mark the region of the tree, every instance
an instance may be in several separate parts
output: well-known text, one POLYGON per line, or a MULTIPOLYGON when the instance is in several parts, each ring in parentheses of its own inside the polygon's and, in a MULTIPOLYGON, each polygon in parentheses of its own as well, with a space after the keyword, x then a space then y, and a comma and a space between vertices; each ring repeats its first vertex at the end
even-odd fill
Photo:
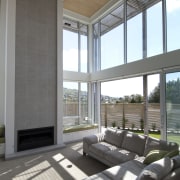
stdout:
POLYGON ((142 103, 143 99, 143 96, 139 94, 132 94, 129 98, 129 102, 132 103, 142 103))
POLYGON ((152 92, 150 94, 148 99, 149 103, 160 103, 160 84, 157 85, 159 86, 156 86, 152 92))
POLYGON ((177 80, 168 81, 166 84, 166 99, 167 101, 172 103, 175 104, 179 104, 180 102, 180 80, 178 77, 177 80))

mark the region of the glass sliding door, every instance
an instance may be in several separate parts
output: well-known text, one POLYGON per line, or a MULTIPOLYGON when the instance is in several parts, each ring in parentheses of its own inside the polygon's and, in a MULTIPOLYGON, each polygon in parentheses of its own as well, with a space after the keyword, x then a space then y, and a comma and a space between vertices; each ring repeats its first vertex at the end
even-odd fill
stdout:
POLYGON ((180 143, 180 72, 172 72, 174 73, 170 73, 166 74, 166 109, 167 127, 167 140, 177 142, 179 145, 180 143))

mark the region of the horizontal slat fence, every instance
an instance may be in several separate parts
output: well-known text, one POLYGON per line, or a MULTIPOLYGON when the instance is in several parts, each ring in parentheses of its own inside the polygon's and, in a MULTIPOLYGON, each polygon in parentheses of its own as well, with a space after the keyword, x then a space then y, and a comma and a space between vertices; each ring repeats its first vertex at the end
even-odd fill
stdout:
MULTIPOLYGON (((116 126, 118 126, 122 127, 123 111, 124 108, 124 113, 126 121, 125 128, 135 128, 140 129, 141 127, 141 122, 140 124, 141 119, 144 119, 143 112, 143 106, 145 105, 138 103, 124 103, 126 104, 120 103, 116 103, 118 104, 101 104, 101 122, 102 126, 105 126, 107 123, 107 126, 112 126, 112 123, 115 122, 116 124, 116 126)), ((149 104, 148 107, 148 115, 149 129, 155 128, 156 129, 160 129, 160 105, 158 104, 149 104)))

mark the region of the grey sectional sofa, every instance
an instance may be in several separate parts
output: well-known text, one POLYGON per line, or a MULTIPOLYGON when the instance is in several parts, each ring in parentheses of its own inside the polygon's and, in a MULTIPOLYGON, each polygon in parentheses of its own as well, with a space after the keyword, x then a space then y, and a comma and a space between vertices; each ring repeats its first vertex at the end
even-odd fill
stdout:
POLYGON ((87 178, 87 180, 99 180, 103 179, 107 180, 114 179, 114 180, 119 179, 129 180, 138 179, 144 180, 153 179, 162 179, 166 177, 166 180, 173 179, 180 179, 180 156, 174 156, 178 154, 179 154, 179 148, 178 143, 168 142, 143 135, 139 135, 128 131, 122 130, 118 130, 109 128, 103 134, 99 134, 88 136, 83 138, 83 154, 88 155, 96 159, 111 167, 102 172, 94 175, 87 178), (177 157, 174 161, 173 157, 177 157), (173 164, 178 164, 176 166, 173 164))

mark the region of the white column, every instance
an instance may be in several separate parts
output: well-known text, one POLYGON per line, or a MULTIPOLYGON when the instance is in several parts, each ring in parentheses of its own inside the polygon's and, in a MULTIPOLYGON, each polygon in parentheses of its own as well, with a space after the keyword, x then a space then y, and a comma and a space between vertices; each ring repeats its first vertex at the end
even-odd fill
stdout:
POLYGON ((148 132, 149 128, 148 124, 149 125, 147 113, 148 103, 148 97, 147 93, 148 95, 147 82, 148 84, 147 79, 147 75, 143 75, 143 89, 144 103, 144 134, 146 135, 150 134, 148 132))
POLYGON ((160 74, 160 113, 161 117, 160 115, 161 119, 161 139, 166 140, 167 138, 167 128, 166 113, 166 98, 165 94, 166 82, 166 74, 162 71, 160 74))
MULTIPOLYGON (((88 26, 88 73, 92 73, 93 69, 93 33, 92 26, 90 23, 88 26)), ((93 108, 94 104, 94 100, 93 89, 92 83, 90 81, 88 88, 88 117, 91 121, 91 123, 94 123, 94 119, 91 119, 95 116, 93 116, 94 112, 93 108)))
POLYGON ((98 121, 98 128, 99 126, 98 130, 100 134, 101 130, 101 99, 100 101, 101 93, 101 83, 99 82, 97 82, 97 90, 96 88, 97 92, 97 95, 96 93, 97 97, 97 103, 96 101, 97 108, 96 106, 97 110, 97 114, 96 117, 98 121))
POLYGON ((62 55, 63 51, 63 0, 57 0, 57 144, 59 145, 63 143, 63 53, 62 55))
POLYGON ((14 153, 14 131, 15 111, 15 30, 16 10, 16 0, 1 0, 2 9, 4 10, 3 14, 5 14, 4 21, 3 19, 5 26, 3 27, 3 31, 5 36, 4 52, 5 68, 5 133, 5 142, 6 140, 5 147, 5 158, 9 155, 14 153))

